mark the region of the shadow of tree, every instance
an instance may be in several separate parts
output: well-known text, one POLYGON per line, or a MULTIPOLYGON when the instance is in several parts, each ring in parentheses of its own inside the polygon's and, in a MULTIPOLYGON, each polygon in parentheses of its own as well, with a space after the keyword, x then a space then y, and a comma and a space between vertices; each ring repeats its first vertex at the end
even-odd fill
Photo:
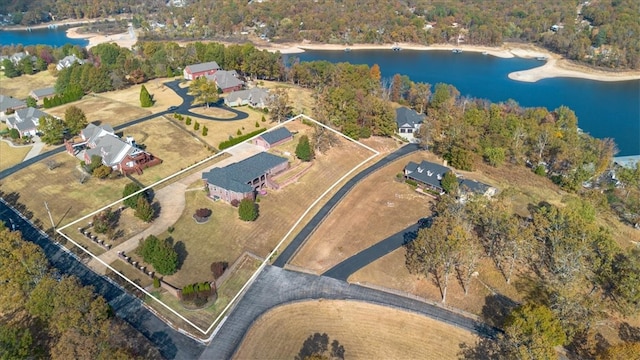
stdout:
POLYGON ((178 271, 182 266, 183 265, 185 260, 188 255, 188 250, 187 252, 186 246, 183 241, 177 241, 173 246, 174 249, 178 255, 178 260, 177 267, 178 271))
POLYGON ((485 304, 482 309, 481 312, 482 319, 488 324, 495 327, 502 328, 509 313, 519 304, 509 298, 500 294, 485 296, 485 304))
POLYGON ((632 326, 626 322, 625 322, 620 325, 618 330, 620 339, 626 342, 640 342, 640 327, 636 327, 632 326))
POLYGON ((298 354, 295 358, 295 360, 302 360, 310 358, 321 358, 344 359, 345 353, 344 347, 335 339, 331 344, 330 356, 326 356, 326 353, 329 349, 329 336, 325 333, 316 333, 309 336, 304 342, 298 354))

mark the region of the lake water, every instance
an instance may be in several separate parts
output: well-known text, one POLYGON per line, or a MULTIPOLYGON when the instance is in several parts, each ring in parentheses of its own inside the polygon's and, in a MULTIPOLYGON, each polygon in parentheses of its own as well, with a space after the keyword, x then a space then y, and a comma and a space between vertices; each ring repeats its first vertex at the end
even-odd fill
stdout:
MULTIPOLYGON (((291 56, 299 57, 302 61, 325 60, 333 62, 350 62, 356 64, 380 65, 382 76, 390 78, 397 73, 409 76, 413 81, 426 82, 434 85, 439 82, 453 84, 465 96, 488 99, 496 103, 512 99, 524 106, 542 106, 552 110, 564 104, 573 109, 578 117, 580 128, 598 138, 614 138, 619 148, 619 156, 640 154, 640 80, 621 82, 604 82, 567 78, 546 79, 531 84, 511 80, 506 76, 511 72, 532 68, 543 64, 537 60, 513 58, 505 59, 469 52, 454 54, 449 51, 425 51, 359 50, 350 52, 338 51, 309 51, 291 56)), ((68 39, 63 28, 25 31, 0 31, 0 45, 16 44, 21 43, 25 45, 44 44, 58 47, 68 43, 84 46, 89 42, 84 39, 68 39)))
POLYGON ((73 45, 77 45, 84 46, 88 45, 88 40, 84 39, 71 39, 66 36, 67 27, 59 27, 55 29, 35 29, 31 31, 12 31, 0 30, 0 45, 15 45, 19 44, 26 45, 30 45, 45 44, 50 46, 59 47, 69 43, 73 45))
POLYGON ((382 76, 390 78, 397 73, 409 76, 413 81, 426 82, 434 85, 440 82, 454 85, 463 96, 482 98, 497 102, 513 99, 523 106, 532 107, 542 106, 552 110, 562 105, 566 105, 576 113, 579 121, 578 126, 585 131, 598 138, 614 138, 620 151, 619 156, 640 154, 640 80, 620 82, 602 82, 589 80, 566 78, 545 79, 534 83, 527 83, 515 81, 508 78, 509 73, 528 69, 542 65, 541 61, 518 58, 506 59, 469 52, 457 54, 447 51, 418 51, 404 50, 397 52, 390 50, 358 50, 349 52, 339 51, 310 51, 289 56, 299 57, 301 61, 326 60, 332 62, 348 62, 356 64, 380 65, 382 76))

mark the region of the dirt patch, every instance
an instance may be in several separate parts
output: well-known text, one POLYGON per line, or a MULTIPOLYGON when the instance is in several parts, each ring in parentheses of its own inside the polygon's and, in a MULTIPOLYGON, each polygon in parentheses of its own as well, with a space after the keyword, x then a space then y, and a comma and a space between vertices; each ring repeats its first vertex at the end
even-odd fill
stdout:
POLYGON ((42 71, 32 75, 24 75, 10 79, 4 76, 4 74, 0 75, 0 94, 7 95, 20 99, 26 99, 31 91, 37 89, 55 86, 56 78, 51 75, 48 71, 42 71))
POLYGON ((432 198, 416 193, 408 184, 397 180, 396 175, 401 172, 408 161, 420 161, 424 156, 419 152, 400 159, 375 172, 360 183, 342 200, 307 241, 305 245, 292 261, 292 265, 306 268, 317 273, 322 273, 345 259, 414 224, 421 218, 429 216, 432 198))
POLYGON ((269 358, 294 358, 299 352, 305 339, 315 333, 327 333, 331 341, 336 340, 345 348, 345 358, 354 359, 411 359, 420 358, 443 359, 456 359, 460 343, 472 344, 477 340, 474 335, 466 331, 417 314, 381 306, 351 301, 336 301, 321 300, 297 303, 276 308, 266 313, 251 327, 234 357, 236 359, 269 358))

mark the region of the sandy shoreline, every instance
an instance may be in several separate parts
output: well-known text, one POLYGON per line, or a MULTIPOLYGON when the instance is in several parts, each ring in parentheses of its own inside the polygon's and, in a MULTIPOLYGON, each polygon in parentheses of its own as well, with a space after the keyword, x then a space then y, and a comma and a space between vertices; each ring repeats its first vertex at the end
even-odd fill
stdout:
POLYGON ((131 49, 133 45, 137 42, 137 35, 133 32, 134 36, 132 37, 130 32, 126 32, 117 34, 107 35, 95 33, 78 33, 78 30, 82 27, 75 27, 67 30, 65 35, 69 38, 76 39, 80 38, 89 40, 89 43, 86 47, 88 49, 99 44, 104 43, 114 43, 122 47, 131 49))
MULTIPOLYGON (((541 66, 527 70, 510 73, 509 78, 516 81, 533 82, 548 78, 565 77, 586 79, 600 81, 624 81, 640 79, 640 71, 632 71, 610 72, 602 70, 593 69, 586 66, 574 64, 558 55, 550 53, 544 49, 527 44, 506 43, 500 47, 492 47, 465 45, 458 46, 443 44, 436 44, 428 46, 416 44, 399 43, 394 45, 404 49, 427 51, 460 49, 464 52, 476 52, 503 58, 511 58, 515 57, 526 58, 543 58, 548 59, 541 66)), ((344 51, 347 47, 353 51, 362 50, 387 50, 393 48, 392 44, 381 45, 367 44, 344 45, 303 43, 294 44, 275 44, 269 43, 265 45, 257 44, 258 48, 265 49, 269 51, 279 51, 284 54, 292 54, 301 53, 307 50, 344 51)))

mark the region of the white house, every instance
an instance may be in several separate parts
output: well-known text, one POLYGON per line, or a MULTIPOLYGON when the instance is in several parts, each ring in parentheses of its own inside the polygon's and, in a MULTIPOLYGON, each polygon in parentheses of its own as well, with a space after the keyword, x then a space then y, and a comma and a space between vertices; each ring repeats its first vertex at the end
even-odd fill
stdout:
POLYGON ((397 130, 399 135, 404 138, 410 141, 414 141, 414 133, 418 131, 425 118, 425 114, 419 114, 415 111, 409 108, 405 107, 401 107, 396 110, 396 116, 397 130))
POLYGON ((47 114, 37 109, 30 107, 27 108, 19 109, 12 115, 8 117, 6 122, 9 129, 17 129, 21 137, 28 136, 35 136, 37 132, 37 128, 39 124, 39 119, 47 114))
POLYGON ((83 64, 84 62, 83 60, 76 57, 74 53, 71 55, 67 56, 60 60, 56 66, 56 69, 59 71, 63 69, 67 68, 74 64, 74 63, 83 64))
POLYGON ((224 99, 224 104, 230 107, 248 105, 255 108, 266 108, 268 101, 269 97, 269 93, 267 89, 257 88, 251 88, 253 89, 234 91, 228 94, 224 99))

